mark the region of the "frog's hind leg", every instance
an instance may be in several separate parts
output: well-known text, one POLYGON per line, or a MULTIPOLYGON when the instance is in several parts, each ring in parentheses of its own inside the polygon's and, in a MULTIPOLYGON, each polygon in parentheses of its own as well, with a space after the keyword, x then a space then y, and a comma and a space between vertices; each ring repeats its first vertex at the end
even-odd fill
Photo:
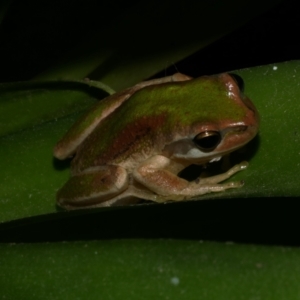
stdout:
POLYGON ((67 209, 78 209, 87 207, 108 206, 104 203, 106 202, 122 193, 122 192, 128 188, 129 178, 127 171, 121 167, 112 165, 108 165, 90 169, 80 174, 71 177, 61 189, 57 193, 57 204, 67 209))

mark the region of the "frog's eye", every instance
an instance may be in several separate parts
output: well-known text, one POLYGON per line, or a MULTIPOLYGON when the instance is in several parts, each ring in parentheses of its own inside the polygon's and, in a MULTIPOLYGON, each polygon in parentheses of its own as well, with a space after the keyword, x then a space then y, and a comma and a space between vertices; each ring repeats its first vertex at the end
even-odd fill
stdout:
POLYGON ((196 145, 204 152, 209 152, 215 149, 220 142, 221 140, 221 136, 219 132, 217 131, 205 131, 195 136, 195 137, 193 140, 196 145))

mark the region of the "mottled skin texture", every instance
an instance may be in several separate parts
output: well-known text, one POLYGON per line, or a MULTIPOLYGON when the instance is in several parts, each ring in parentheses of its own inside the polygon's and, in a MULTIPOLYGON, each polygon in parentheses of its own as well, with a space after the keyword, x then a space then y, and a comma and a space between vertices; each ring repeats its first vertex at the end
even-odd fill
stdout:
POLYGON ((71 165, 72 177, 58 193, 58 204, 69 209, 100 206, 118 205, 132 201, 138 197, 158 202, 169 200, 182 200, 196 197, 202 194, 241 186, 241 183, 218 184, 243 168, 246 164, 238 165, 223 175, 199 182, 189 182, 176 176, 182 169, 193 163, 204 164, 215 158, 241 147, 254 137, 258 129, 258 114, 250 100, 241 93, 235 80, 228 74, 201 77, 193 80, 189 77, 182 74, 175 74, 174 76, 143 83, 104 99, 72 127, 66 135, 57 145, 54 151, 55 156, 62 159, 71 154, 76 153, 71 165), (220 136, 220 141, 211 149, 202 149, 193 139, 202 132, 207 132, 220 136))

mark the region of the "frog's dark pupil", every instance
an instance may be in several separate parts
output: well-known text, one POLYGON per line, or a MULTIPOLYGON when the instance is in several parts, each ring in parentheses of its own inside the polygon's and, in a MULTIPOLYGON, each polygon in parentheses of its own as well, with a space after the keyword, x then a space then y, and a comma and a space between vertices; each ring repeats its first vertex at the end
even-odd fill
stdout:
POLYGON ((219 132, 211 131, 209 132, 204 132, 197 135, 194 139, 194 141, 201 150, 206 151, 211 151, 219 144, 221 140, 221 136, 219 132))

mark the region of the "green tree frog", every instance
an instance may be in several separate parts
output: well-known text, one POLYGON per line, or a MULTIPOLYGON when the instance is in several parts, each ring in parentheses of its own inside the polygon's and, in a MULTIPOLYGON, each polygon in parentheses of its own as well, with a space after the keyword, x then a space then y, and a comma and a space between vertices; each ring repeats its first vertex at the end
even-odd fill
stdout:
POLYGON ((71 177, 57 193, 57 204, 67 209, 73 209, 119 205, 134 203, 140 199, 150 200, 155 202, 178 201, 196 198, 204 194, 242 186, 243 182, 234 182, 220 183, 248 166, 246 161, 234 166, 225 173, 192 181, 187 181, 177 175, 190 164, 204 165, 218 160, 223 156, 245 145, 257 134, 259 123, 258 112, 250 100, 243 95, 235 78, 227 73, 211 76, 205 76, 194 79, 179 72, 170 76, 143 82, 108 97, 98 103, 74 125, 56 145, 54 151, 54 156, 60 160, 75 155, 71 163, 71 177))

